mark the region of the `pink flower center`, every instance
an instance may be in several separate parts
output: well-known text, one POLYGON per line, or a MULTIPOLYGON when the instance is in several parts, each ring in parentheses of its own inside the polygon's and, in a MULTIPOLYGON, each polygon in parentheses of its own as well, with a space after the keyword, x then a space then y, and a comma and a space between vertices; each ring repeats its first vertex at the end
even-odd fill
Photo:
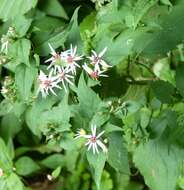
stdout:
POLYGON ((43 86, 44 84, 44 87, 48 87, 51 86, 52 81, 50 80, 43 80, 45 81, 40 81, 43 86))
POLYGON ((94 64, 99 63, 100 59, 101 61, 100 57, 96 56, 95 56, 93 60, 93 62, 94 64))
POLYGON ((68 56, 67 59, 67 63, 71 64, 72 63, 73 63, 74 58, 72 56, 68 56))
POLYGON ((92 143, 96 143, 96 136, 92 136, 90 139, 90 140, 92 143))
POLYGON ((92 78, 97 79, 99 78, 98 72, 97 71, 93 71, 90 75, 92 78))
POLYGON ((52 57, 56 60, 60 59, 60 57, 59 53, 57 53, 52 57))
POLYGON ((65 78, 65 74, 66 73, 63 72, 59 73, 59 77, 60 79, 64 79, 65 78))

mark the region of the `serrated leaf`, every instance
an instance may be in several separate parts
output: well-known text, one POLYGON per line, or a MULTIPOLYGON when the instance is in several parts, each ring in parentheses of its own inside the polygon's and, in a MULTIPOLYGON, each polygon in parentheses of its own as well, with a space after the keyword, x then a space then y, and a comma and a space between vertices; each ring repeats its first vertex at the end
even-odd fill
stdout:
POLYGON ((170 83, 162 81, 156 81, 151 84, 151 88, 152 88, 156 97, 163 103, 171 103, 172 101, 172 97, 174 93, 174 88, 170 83))
POLYGON ((65 11, 63 7, 58 0, 44 0, 44 1, 42 4, 41 2, 40 9, 43 11, 47 14, 53 16, 60 17, 66 19, 68 19, 67 13, 65 11))
POLYGON ((106 160, 106 155, 102 152, 101 152, 98 154, 94 154, 90 151, 88 151, 87 153, 86 151, 87 159, 88 160, 91 170, 92 174, 98 190, 100 189, 100 183, 103 170, 106 160))
POLYGON ((1 4, 0 11, 0 18, 4 20, 5 21, 7 21, 9 19, 14 18, 18 15, 22 15, 29 11, 30 9, 35 7, 37 3, 37 0, 30 0, 32 1, 26 0, 10 0, 12 1, 6 0, 0 0, 0 6, 1 4))
POLYGON ((109 136, 109 142, 108 157, 108 161, 111 166, 118 172, 126 174, 129 174, 130 170, 129 172, 128 152, 125 146, 125 142, 124 142, 122 134, 119 132, 111 132, 109 136))
POLYGON ((21 39, 20 39, 13 43, 10 47, 9 52, 8 50, 8 55, 13 58, 16 62, 17 63, 23 63, 29 66, 30 65, 29 61, 29 57, 31 48, 31 42, 28 40, 24 38, 23 38, 21 39))
POLYGON ((92 118, 93 114, 97 111, 99 106, 101 102, 101 100, 97 94, 90 88, 87 85, 84 79, 84 77, 82 73, 79 80, 79 82, 77 92, 79 103, 80 107, 79 108, 82 112, 83 115, 90 119, 92 118))
POLYGON ((163 141, 161 139, 159 140, 155 140, 157 141, 152 140, 147 143, 143 145, 140 145, 135 152, 134 157, 133 159, 136 166, 140 171, 143 176, 144 176, 145 182, 150 188, 150 189, 157 190, 174 190, 176 187, 176 183, 177 179, 179 176, 182 163, 184 154, 183 151, 174 145, 167 145, 167 142, 163 141))
POLYGON ((57 101, 57 98, 52 96, 53 97, 47 97, 47 101, 44 100, 46 99, 37 99, 33 104, 33 105, 26 110, 26 117, 25 115, 26 122, 29 128, 33 133, 34 134, 39 137, 40 137, 41 133, 41 129, 37 127, 40 123, 40 118, 37 116, 39 115, 46 110, 47 110, 51 109, 52 105, 57 101))
POLYGON ((17 87, 18 93, 19 91, 20 99, 23 100, 28 101, 30 97, 31 93, 31 89, 34 81, 36 78, 37 74, 37 70, 34 66, 30 65, 29 67, 23 64, 22 64, 18 66, 17 65, 15 72, 15 83, 17 87))

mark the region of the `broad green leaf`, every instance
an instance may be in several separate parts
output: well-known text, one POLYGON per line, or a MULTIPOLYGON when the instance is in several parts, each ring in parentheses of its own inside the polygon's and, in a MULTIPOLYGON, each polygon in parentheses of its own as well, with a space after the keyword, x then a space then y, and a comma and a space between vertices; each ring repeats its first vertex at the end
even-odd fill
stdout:
POLYGON ((40 119, 42 120, 44 120, 40 122, 47 124, 51 123, 61 125, 60 129, 60 133, 62 131, 68 130, 70 126, 69 124, 70 116, 71 118, 70 108, 68 104, 68 95, 65 95, 65 96, 58 106, 53 107, 51 110, 43 112, 40 119))
POLYGON ((8 172, 12 171, 13 167, 13 164, 11 160, 10 156, 8 152, 8 150, 3 140, 0 138, 0 148, 1 152, 0 157, 0 168, 2 169, 6 172, 8 172))
POLYGON ((35 7, 37 3, 37 0, 33 0, 29 1, 25 0, 10 0, 12 1, 6 0, 0 0, 0 6, 1 4, 0 11, 0 18, 4 20, 5 21, 6 21, 11 18, 15 18, 18 15, 22 15, 29 11, 30 9, 35 7))
POLYGON ((128 156, 128 152, 125 146, 125 142, 124 142, 122 134, 119 132, 113 132, 109 134, 109 140, 108 157, 108 163, 118 172, 122 173, 129 174, 129 167, 128 156))
POLYGON ((46 167, 51 169, 55 169, 59 167, 63 167, 65 164, 65 162, 64 155, 60 154, 53 154, 49 156, 40 162, 40 164, 46 167))
POLYGON ((29 157, 25 156, 24 156, 20 158, 15 162, 15 164, 16 172, 20 175, 25 176, 29 175, 39 170, 40 169, 39 165, 35 162, 29 157))
POLYGON ((15 173, 11 173, 6 180, 7 180, 7 190, 23 190, 23 184, 19 178, 15 173))
POLYGON ((98 190, 100 189, 100 183, 103 170, 106 160, 106 155, 102 152, 101 152, 98 154, 93 154, 92 151, 89 151, 85 154, 87 155, 87 159, 89 163, 91 169, 92 175, 96 184, 98 190))
POLYGON ((25 16, 21 15, 18 16, 17 15, 15 19, 13 19, 12 24, 15 29, 15 31, 18 36, 18 37, 22 37, 25 36, 30 26, 31 26, 32 20, 31 18, 26 18, 25 16))
POLYGON ((86 117, 90 119, 92 118, 94 113, 96 113, 101 102, 101 100, 97 94, 91 89, 87 86, 85 81, 84 78, 83 74, 81 74, 79 81, 77 92, 79 103, 80 107, 79 107, 82 113, 83 117, 86 117))
POLYGON ((172 6, 171 2, 169 1, 171 0, 160 0, 163 4, 167 5, 172 6))
POLYGON ((23 122, 16 117, 14 113, 10 113, 6 115, 2 118, 1 122, 1 126, 0 131, 2 137, 7 141, 10 139, 8 138, 13 138, 21 129, 22 128, 22 124, 23 122))
POLYGON ((179 65, 176 70, 176 86, 180 93, 184 96, 184 65, 179 65))
POLYGON ((155 95, 162 103, 171 103, 172 101, 172 97, 174 93, 174 88, 170 83, 162 81, 156 81, 151 84, 151 88, 152 88, 155 95))
POLYGON ((50 53, 50 49, 48 45, 49 42, 52 46, 52 47, 56 49, 57 48, 63 46, 66 40, 69 33, 69 30, 70 26, 65 29, 61 28, 60 31, 53 34, 47 39, 37 46, 36 47, 35 52, 36 50, 36 53, 42 56, 45 56, 49 54, 50 53))
POLYGON ((47 14, 53 16, 60 17, 66 19, 68 19, 67 13, 65 11, 63 7, 58 0, 44 0, 44 2, 41 2, 40 7, 40 9, 46 13, 47 14))
POLYGON ((133 13, 134 19, 133 28, 135 29, 142 18, 147 12, 150 8, 154 6, 158 1, 159 0, 139 0, 135 3, 133 13))
POLYGON ((144 33, 143 35, 136 39, 134 46, 134 50, 140 53, 142 52, 145 55, 152 57, 152 56, 157 58, 158 57, 166 53, 174 48, 180 43, 181 43, 184 38, 183 35, 184 25, 184 21, 183 23, 184 18, 183 11, 184 5, 183 1, 180 1, 177 5, 173 7, 172 11, 167 13, 166 15, 159 18, 159 22, 157 23, 159 26, 156 30, 152 30, 148 33, 144 33))
POLYGON ((9 100, 5 99, 3 99, 0 104, 0 116, 6 115, 6 114, 10 113, 13 108, 12 104, 9 100))
POLYGON ((142 128, 146 128, 148 125, 150 121, 151 114, 151 110, 145 107, 141 109, 140 112, 140 124, 142 128))
POLYGON ((47 110, 51 109, 52 105, 57 102, 57 98, 52 96, 53 97, 49 96, 51 97, 47 97, 47 102, 45 99, 39 98, 33 103, 33 105, 28 108, 26 112, 26 122, 29 128, 36 136, 40 137, 41 133, 41 129, 37 127, 40 123, 40 118, 38 116, 43 112, 46 110, 47 110))
POLYGON ((167 142, 164 141, 160 139, 161 140, 152 140, 145 144, 140 145, 137 149, 134 154, 134 158, 133 158, 135 165, 140 171, 143 176, 144 176, 145 182, 150 188, 150 189, 157 190, 174 190, 176 187, 177 178, 179 177, 181 171, 180 171, 182 164, 184 154, 182 149, 179 149, 177 146, 173 145, 167 145, 167 142))
POLYGON ((31 47, 31 42, 28 40, 24 38, 23 38, 21 39, 20 39, 13 43, 10 47, 9 52, 8 50, 8 55, 13 58, 14 62, 17 62, 13 64, 23 63, 29 66, 29 58, 31 47))
POLYGON ((76 45, 78 49, 78 52, 82 53, 82 41, 80 33, 80 30, 78 24, 78 12, 80 7, 78 7, 73 14, 73 15, 69 24, 70 26, 71 24, 71 28, 68 36, 67 39, 66 43, 69 45, 72 44, 76 45))
POLYGON ((169 82, 173 85, 175 86, 175 73, 172 69, 171 71, 170 64, 170 60, 167 56, 167 58, 160 59, 155 63, 153 67, 153 71, 157 77, 161 79, 162 80, 169 82))
POLYGON ((37 70, 33 65, 27 66, 23 64, 22 64, 18 66, 17 67, 15 71, 15 83, 17 87, 18 93, 19 91, 20 99, 23 100, 28 101, 30 97, 31 93, 31 89, 34 81, 36 78, 37 74, 37 70))

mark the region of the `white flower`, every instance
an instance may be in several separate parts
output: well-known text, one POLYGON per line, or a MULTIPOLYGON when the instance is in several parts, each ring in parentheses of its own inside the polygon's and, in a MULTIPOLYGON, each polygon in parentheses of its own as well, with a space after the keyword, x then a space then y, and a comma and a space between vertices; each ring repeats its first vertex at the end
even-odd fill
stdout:
POLYGON ((0 168, 0 176, 1 178, 4 174, 3 170, 0 168))
POLYGON ((59 83, 55 80, 57 80, 57 77, 56 76, 52 76, 53 70, 51 70, 49 74, 49 76, 45 75, 46 74, 42 71, 40 71, 40 75, 38 77, 39 83, 39 87, 38 92, 41 92, 42 96, 42 97, 46 97, 49 93, 49 89, 51 92, 51 93, 57 96, 53 89, 55 87, 61 89, 61 87, 57 85, 59 83))
POLYGON ((92 51, 92 55, 89 57, 88 58, 91 62, 91 64, 95 66, 95 71, 100 71, 100 64, 104 70, 106 70, 110 67, 113 67, 109 65, 102 59, 102 58, 105 53, 107 49, 108 48, 104 48, 98 55, 93 49, 92 51))
POLYGON ((68 73, 68 69, 67 68, 59 67, 58 66, 58 71, 57 75, 58 79, 58 82, 62 82, 62 84, 64 88, 65 92, 67 92, 67 87, 66 89, 65 81, 70 84, 73 85, 75 84, 72 82, 71 83, 71 79, 72 79, 75 77, 69 74, 68 73))
POLYGON ((96 80, 98 80, 99 77, 108 77, 108 75, 103 74, 105 71, 106 70, 102 71, 93 69, 95 70, 93 70, 89 67, 88 67, 86 63, 82 66, 83 68, 91 77, 92 78, 96 80))
POLYGON ((80 130, 80 132, 79 130, 76 136, 76 138, 85 138, 87 139, 87 143, 85 144, 88 148, 88 152, 91 148, 93 150, 93 154, 98 153, 99 153, 98 147, 99 147, 104 151, 102 152, 107 152, 107 148, 106 147, 99 139, 104 133, 104 131, 103 131, 97 135, 96 132, 96 125, 91 125, 91 133, 93 134, 88 135, 84 134, 83 131, 80 130))
POLYGON ((86 131, 84 129, 80 129, 76 131, 78 132, 75 134, 75 138, 77 139, 82 137, 86 138, 90 136, 88 135, 86 135, 86 131))
POLYGON ((57 53, 51 45, 50 43, 48 44, 51 51, 51 53, 49 53, 53 56, 52 57, 46 60, 45 63, 50 62, 52 63, 46 68, 49 69, 53 66, 54 66, 54 71, 55 73, 58 68, 62 63, 61 54, 57 53))
POLYGON ((61 54, 62 58, 63 59, 64 59, 66 64, 66 68, 72 72, 72 74, 76 74, 76 67, 79 67, 80 69, 80 65, 76 62, 82 60, 82 57, 84 56, 79 56, 76 54, 77 50, 77 46, 76 45, 73 49, 72 44, 70 48, 70 49, 66 51, 61 54))
POLYGON ((2 43, 1 48, 1 52, 4 52, 6 55, 8 53, 9 39, 6 35, 3 35, 1 39, 1 45, 2 43))

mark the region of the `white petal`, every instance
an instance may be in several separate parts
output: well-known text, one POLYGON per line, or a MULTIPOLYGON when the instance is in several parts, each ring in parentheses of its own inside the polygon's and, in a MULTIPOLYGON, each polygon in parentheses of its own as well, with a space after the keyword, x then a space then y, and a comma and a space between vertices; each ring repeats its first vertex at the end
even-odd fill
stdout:
POLYGON ((95 137, 96 135, 96 125, 91 125, 92 136, 95 137))
POLYGON ((102 148, 103 152, 106 152, 107 150, 106 146, 99 140, 96 141, 97 145, 98 145, 102 148))
POLYGON ((65 79, 69 84, 74 85, 68 78, 65 78, 65 79))
POLYGON ((57 54, 56 53, 54 49, 49 42, 48 44, 51 51, 51 54, 53 55, 57 54))
POLYGON ((96 142, 94 145, 97 153, 99 154, 98 148, 96 142))
POLYGON ((98 134, 96 138, 98 139, 99 138, 103 135, 105 131, 102 131, 102 132, 98 134))
POLYGON ((104 55, 107 50, 107 47, 105 47, 99 54, 100 59, 103 55, 104 55))
POLYGON ((88 151, 91 149, 92 143, 90 142, 88 146, 88 150, 87 148, 88 151))
POLYGON ((95 143, 92 143, 93 154, 95 154, 96 149, 95 148, 95 143))
MULTIPOLYGON (((95 56, 96 58, 98 56, 96 52, 93 50, 92 51, 92 52, 95 56)), ((92 56, 91 55, 91 57, 92 57, 92 56)))

